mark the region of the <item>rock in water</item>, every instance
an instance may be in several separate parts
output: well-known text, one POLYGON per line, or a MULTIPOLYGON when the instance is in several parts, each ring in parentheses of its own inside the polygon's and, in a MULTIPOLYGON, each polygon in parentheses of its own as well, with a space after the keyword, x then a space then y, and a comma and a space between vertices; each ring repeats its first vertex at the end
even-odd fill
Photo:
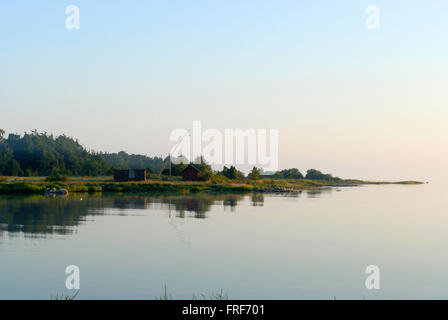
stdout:
POLYGON ((58 194, 62 195, 66 195, 68 194, 68 190, 66 189, 59 189, 55 192, 58 194))

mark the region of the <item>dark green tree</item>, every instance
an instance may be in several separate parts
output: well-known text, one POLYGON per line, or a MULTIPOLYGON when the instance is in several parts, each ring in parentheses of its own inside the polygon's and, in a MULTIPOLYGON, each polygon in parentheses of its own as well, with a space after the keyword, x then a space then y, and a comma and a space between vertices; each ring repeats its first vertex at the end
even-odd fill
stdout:
POLYGON ((257 180, 261 178, 260 171, 260 169, 258 169, 254 166, 251 172, 249 173, 248 178, 252 180, 257 180))
POLYGON ((210 165, 208 164, 203 156, 202 156, 195 160, 194 166, 200 171, 200 180, 202 181, 206 181, 211 179, 214 175, 213 171, 210 165))
POLYGON ((232 166, 229 168, 228 169, 225 165, 221 173, 223 175, 229 179, 234 180, 239 179, 243 177, 243 174, 237 170, 234 166, 232 166))
POLYGON ((335 179, 339 179, 340 178, 335 178, 330 174, 325 174, 315 169, 309 169, 307 172, 305 179, 316 180, 325 180, 327 181, 335 179))
POLYGON ((112 173, 112 166, 106 162, 103 156, 94 152, 89 152, 85 148, 72 138, 62 135, 56 138, 52 135, 45 133, 39 133, 35 130, 22 136, 15 134, 9 134, 8 138, 4 140, 4 133, 3 129, 1 133, 0 150, 0 169, 2 174, 15 175, 49 175, 53 169, 57 169, 61 174, 70 175, 103 175, 112 173))

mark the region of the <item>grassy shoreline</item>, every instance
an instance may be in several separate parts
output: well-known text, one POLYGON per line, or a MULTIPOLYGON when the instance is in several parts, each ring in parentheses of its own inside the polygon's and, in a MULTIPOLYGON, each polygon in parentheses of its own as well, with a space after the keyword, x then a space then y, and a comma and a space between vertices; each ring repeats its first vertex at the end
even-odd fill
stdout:
POLYGON ((415 181, 381 182, 354 180, 326 181, 318 180, 296 179, 271 179, 249 180, 238 182, 224 182, 220 183, 212 181, 198 182, 171 181, 157 180, 149 180, 142 182, 132 182, 118 183, 112 182, 110 177, 74 177, 66 182, 46 182, 44 177, 33 177, 29 178, 15 177, 10 177, 5 181, 0 183, 0 194, 32 194, 43 193, 46 188, 66 189, 71 193, 86 193, 109 192, 132 193, 152 193, 156 192, 177 193, 220 192, 293 192, 301 190, 305 190, 314 189, 322 187, 343 187, 376 184, 405 184, 409 185, 422 184, 422 182, 415 181))

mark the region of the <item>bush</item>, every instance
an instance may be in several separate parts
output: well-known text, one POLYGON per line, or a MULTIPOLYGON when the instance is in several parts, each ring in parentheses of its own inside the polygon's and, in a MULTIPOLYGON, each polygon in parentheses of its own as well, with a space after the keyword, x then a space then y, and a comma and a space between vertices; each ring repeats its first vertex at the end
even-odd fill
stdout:
POLYGON ((3 182, 7 182, 8 180, 9 179, 5 176, 0 176, 0 183, 3 182))
POLYGON ((220 173, 219 173, 212 177, 211 181, 214 183, 222 184, 226 183, 230 183, 232 181, 220 173))
POLYGON ((235 180, 239 179, 244 178, 244 174, 236 169, 233 165, 229 168, 228 169, 225 165, 221 173, 221 174, 228 178, 228 179, 235 180))
POLYGON ((328 174, 324 174, 321 172, 315 169, 309 169, 307 172, 305 179, 316 180, 325 180, 327 181, 332 180, 335 178, 331 176, 333 175, 328 174))
POLYGON ((257 180, 261 178, 260 171, 259 169, 258 169, 254 166, 251 172, 249 173, 248 178, 248 179, 253 180, 257 180))
POLYGON ((206 168, 202 171, 201 171, 199 179, 201 181, 207 181, 213 178, 214 176, 214 175, 211 169, 207 168, 206 168))
POLYGON ((45 179, 46 181, 57 182, 67 182, 69 180, 67 176, 63 174, 57 173, 53 173, 45 179))
POLYGON ((94 186, 89 186, 88 188, 88 192, 92 193, 97 192, 102 192, 102 187, 97 185, 92 185, 94 186))

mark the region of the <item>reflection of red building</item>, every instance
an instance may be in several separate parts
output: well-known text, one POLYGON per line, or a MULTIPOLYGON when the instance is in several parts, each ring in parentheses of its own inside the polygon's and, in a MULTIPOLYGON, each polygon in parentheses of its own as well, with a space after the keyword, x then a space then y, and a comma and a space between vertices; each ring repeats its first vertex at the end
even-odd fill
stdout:
POLYGON ((183 199, 182 202, 183 205, 186 210, 192 212, 199 212, 200 204, 200 200, 198 199, 183 199))
POLYGON ((200 176, 200 171, 194 166, 190 164, 187 167, 183 172, 183 180, 186 181, 198 181, 200 176))

